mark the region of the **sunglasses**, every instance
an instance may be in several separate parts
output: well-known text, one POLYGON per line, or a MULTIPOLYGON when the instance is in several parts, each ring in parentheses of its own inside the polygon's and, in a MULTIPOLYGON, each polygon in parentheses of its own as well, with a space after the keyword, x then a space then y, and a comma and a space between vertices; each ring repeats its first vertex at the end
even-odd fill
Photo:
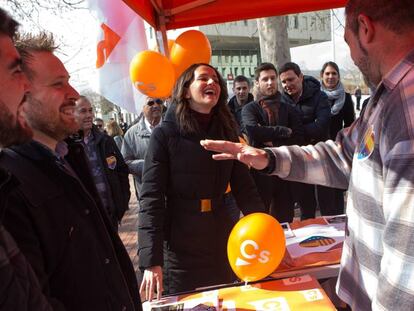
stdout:
POLYGON ((163 101, 159 99, 154 99, 156 100, 151 100, 146 103, 147 105, 151 107, 152 106, 155 104, 157 104, 162 105, 163 103, 163 101))
POLYGON ((104 126, 101 124, 96 124, 96 127, 101 128, 104 126))

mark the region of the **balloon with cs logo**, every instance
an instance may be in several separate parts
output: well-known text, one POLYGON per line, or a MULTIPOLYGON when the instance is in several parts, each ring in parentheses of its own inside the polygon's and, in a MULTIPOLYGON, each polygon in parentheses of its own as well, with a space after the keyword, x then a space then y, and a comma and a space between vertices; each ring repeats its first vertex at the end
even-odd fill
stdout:
POLYGON ((282 228, 278 221, 270 215, 262 213, 254 213, 240 219, 238 223, 235 225, 230 234, 227 246, 228 259, 233 270, 238 277, 244 281, 249 282, 259 280, 271 274, 278 266, 282 260, 285 252, 285 236, 282 228))

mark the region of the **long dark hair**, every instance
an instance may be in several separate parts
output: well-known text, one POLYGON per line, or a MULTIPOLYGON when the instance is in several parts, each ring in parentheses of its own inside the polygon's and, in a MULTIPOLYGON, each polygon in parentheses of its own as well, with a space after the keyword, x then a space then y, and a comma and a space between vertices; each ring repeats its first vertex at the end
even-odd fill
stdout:
POLYGON ((217 76, 221 90, 217 104, 212 109, 213 117, 216 117, 218 122, 221 126, 222 133, 224 136, 223 138, 234 141, 237 140, 237 125, 235 122, 227 105, 228 94, 226 85, 222 77, 216 69, 210 65, 203 63, 198 63, 190 66, 179 78, 175 85, 172 95, 172 104, 176 104, 176 118, 181 134, 193 134, 199 132, 199 126, 197 120, 192 115, 192 111, 190 108, 190 101, 186 97, 187 91, 194 79, 194 73, 197 68, 201 66, 206 66, 212 68, 215 72, 217 76))
POLYGON ((323 74, 326 69, 328 66, 334 68, 335 70, 338 74, 338 79, 340 79, 340 74, 339 67, 336 63, 332 61, 329 61, 327 62, 323 65, 321 70, 320 73, 321 79, 323 76, 323 74))

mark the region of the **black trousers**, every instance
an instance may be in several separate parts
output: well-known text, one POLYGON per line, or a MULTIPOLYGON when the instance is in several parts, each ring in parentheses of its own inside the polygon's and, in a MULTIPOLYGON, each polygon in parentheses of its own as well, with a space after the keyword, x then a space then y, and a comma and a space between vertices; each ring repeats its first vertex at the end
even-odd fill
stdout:
POLYGON ((301 220, 303 220, 315 217, 316 209, 318 205, 322 216, 326 216, 342 214, 344 213, 344 190, 333 188, 317 185, 299 183, 292 183, 293 195, 293 199, 299 206, 301 210, 301 220))
POLYGON ((252 169, 252 175, 257 187, 258 191, 267 210, 267 212, 275 218, 280 222, 292 222, 294 217, 294 202, 292 197, 291 188, 290 186, 291 182, 283 180, 276 176, 270 176, 262 174, 252 169))
POLYGON ((317 186, 317 193, 318 205, 321 211, 321 215, 326 216, 344 214, 344 190, 322 186, 317 186))
POLYGON ((309 219, 315 217, 315 213, 317 204, 316 197, 315 189, 315 185, 311 184, 307 184, 298 182, 292 182, 291 187, 293 195, 293 199, 296 204, 300 207, 301 213, 301 220, 309 219))

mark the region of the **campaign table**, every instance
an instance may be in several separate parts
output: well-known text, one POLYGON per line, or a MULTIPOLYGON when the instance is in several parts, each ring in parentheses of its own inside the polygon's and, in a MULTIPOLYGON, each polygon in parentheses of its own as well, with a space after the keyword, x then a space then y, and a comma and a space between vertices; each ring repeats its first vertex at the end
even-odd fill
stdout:
POLYGON ((303 274, 309 274, 318 279, 323 279, 337 277, 339 272, 339 264, 342 252, 343 242, 345 238, 346 215, 337 215, 335 216, 328 216, 293 222, 289 224, 282 224, 285 232, 286 240, 286 252, 284 260, 281 264, 271 276, 277 278, 291 277, 303 274))
POLYGON ((187 310, 260 310, 277 310, 281 311, 298 310, 321 311, 336 310, 336 309, 316 279, 308 275, 301 275, 303 276, 276 280, 273 279, 256 282, 246 285, 242 283, 234 284, 219 288, 200 291, 174 296, 167 296, 158 301, 148 302, 144 302, 143 309, 148 311, 187 310))
POLYGON ((285 233, 287 249, 285 257, 282 263, 271 276, 267 279, 247 284, 240 283, 223 285, 201 289, 179 295, 163 297, 160 301, 146 302, 143 305, 144 310, 267 310, 278 310, 282 311, 295 310, 337 310, 318 281, 338 277, 339 265, 345 233, 346 215, 322 217, 301 221, 297 221, 290 224, 282 223, 285 233))

